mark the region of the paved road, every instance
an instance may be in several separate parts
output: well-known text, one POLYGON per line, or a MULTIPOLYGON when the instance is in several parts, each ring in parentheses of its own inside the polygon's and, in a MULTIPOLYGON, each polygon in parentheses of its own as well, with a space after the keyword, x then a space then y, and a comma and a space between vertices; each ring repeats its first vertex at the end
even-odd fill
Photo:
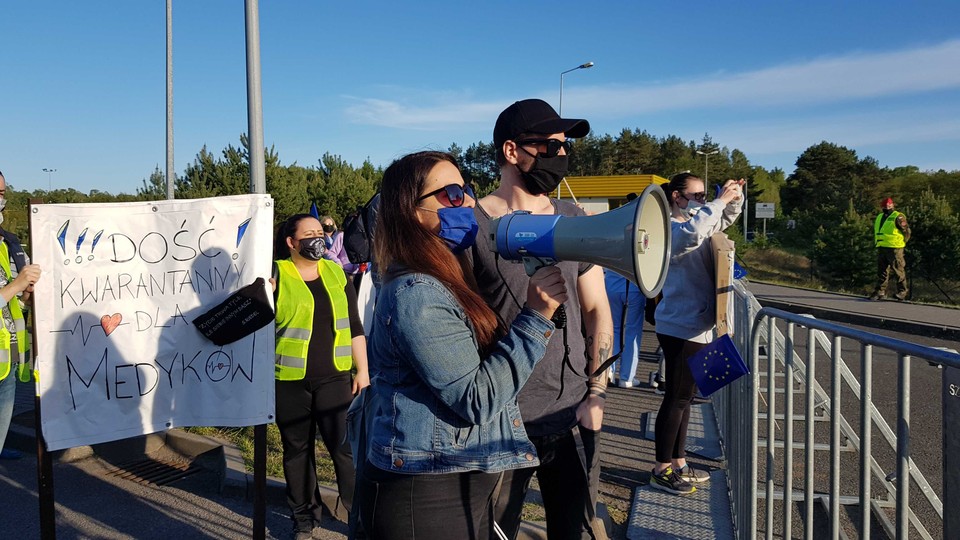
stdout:
MULTIPOLYGON (((144 485, 110 476, 107 464, 96 457, 72 463, 57 463, 54 467, 57 538, 138 539, 250 538, 252 527, 252 503, 240 497, 222 496, 213 491, 214 480, 208 476, 191 477, 168 487, 144 485)), ((4 501, 3 516, 0 520, 0 538, 40 538, 36 467, 36 460, 31 456, 17 461, 0 461, 0 500, 4 501)), ((267 538, 289 538, 290 525, 285 505, 271 504, 267 512, 267 538)), ((345 525, 328 518, 324 526, 335 531, 324 538, 344 539, 345 525)))

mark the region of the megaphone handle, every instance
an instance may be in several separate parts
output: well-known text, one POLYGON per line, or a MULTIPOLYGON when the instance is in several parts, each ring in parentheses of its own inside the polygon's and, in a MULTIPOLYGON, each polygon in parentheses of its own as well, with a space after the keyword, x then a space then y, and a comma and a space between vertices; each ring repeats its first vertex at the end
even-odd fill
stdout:
POLYGON ((566 327, 567 319, 565 307, 562 303, 556 310, 551 320, 555 325, 556 329, 563 329, 566 327))

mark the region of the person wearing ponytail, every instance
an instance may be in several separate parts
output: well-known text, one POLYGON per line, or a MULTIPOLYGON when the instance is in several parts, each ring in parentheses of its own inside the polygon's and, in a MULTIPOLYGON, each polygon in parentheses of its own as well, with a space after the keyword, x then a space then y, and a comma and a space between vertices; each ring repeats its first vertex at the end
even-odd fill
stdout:
POLYGON ((714 258, 712 253, 710 236, 726 229, 736 221, 742 211, 743 201, 742 191, 744 180, 726 180, 714 200, 707 202, 704 181, 687 171, 673 176, 663 188, 671 205, 671 254, 667 276, 662 290, 663 298, 657 305, 655 315, 657 337, 664 354, 666 370, 666 386, 663 401, 656 417, 655 434, 656 463, 650 482, 650 487, 678 495, 686 495, 696 492, 695 484, 709 480, 709 474, 704 470, 692 468, 686 461, 685 444, 692 400, 697 390, 687 359, 713 340, 716 306, 714 258))
POLYGON ((549 319, 568 296, 561 274, 556 267, 543 268, 531 278, 522 310, 509 327, 501 327, 493 311, 479 294, 463 253, 475 242, 478 226, 473 213, 475 202, 472 189, 466 185, 452 156, 439 152, 421 152, 401 157, 385 170, 382 183, 382 199, 391 203, 380 206, 374 247, 383 282, 378 298, 369 344, 371 381, 369 403, 363 408, 367 421, 364 463, 359 466, 356 502, 365 534, 381 540, 484 539, 494 537, 494 498, 504 471, 537 466, 539 460, 525 431, 516 396, 543 355, 556 327, 549 319))
POLYGON ((346 434, 346 414, 355 394, 369 384, 365 338, 358 312, 355 291, 339 264, 323 257, 326 250, 321 222, 308 214, 296 214, 281 225, 275 238, 274 289, 276 309, 276 421, 282 439, 284 475, 287 483, 287 499, 292 512, 294 539, 308 539, 321 520, 320 497, 317 483, 315 445, 318 431, 334 465, 341 505, 349 513, 354 499, 355 471, 349 449, 341 444, 346 434))

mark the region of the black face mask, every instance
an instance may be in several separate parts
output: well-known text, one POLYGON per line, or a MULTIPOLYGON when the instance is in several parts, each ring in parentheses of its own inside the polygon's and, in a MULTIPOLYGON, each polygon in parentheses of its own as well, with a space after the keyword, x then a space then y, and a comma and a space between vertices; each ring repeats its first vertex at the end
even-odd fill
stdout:
POLYGON ((889 216, 893 211, 893 209, 891 208, 886 208, 882 209, 882 211, 885 216, 889 216))
POLYGON ((332 233, 336 230, 335 226, 326 224, 322 225, 322 228, 325 233, 332 233))
POLYGON ((546 194, 556 190, 568 171, 568 155, 558 155, 553 158, 532 154, 525 149, 521 148, 525 152, 534 157, 534 164, 528 172, 520 171, 521 176, 524 181, 527 191, 534 195, 546 194))
POLYGON ((299 254, 306 259, 314 261, 319 261, 323 256, 326 250, 323 237, 312 237, 299 240, 299 254))

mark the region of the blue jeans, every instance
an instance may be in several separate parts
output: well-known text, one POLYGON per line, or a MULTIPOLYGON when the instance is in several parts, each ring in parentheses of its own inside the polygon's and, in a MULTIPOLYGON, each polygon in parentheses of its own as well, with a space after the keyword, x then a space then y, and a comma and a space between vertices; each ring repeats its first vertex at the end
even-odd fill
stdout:
POLYGON ((0 381, 0 450, 3 449, 5 440, 11 420, 14 406, 17 380, 15 370, 12 366, 11 371, 7 377, 0 381))
POLYGON ((605 283, 613 320, 613 354, 619 353, 623 342, 623 354, 615 364, 620 380, 629 382, 633 380, 636 374, 643 329, 644 317, 644 310, 646 298, 635 284, 629 282, 621 276, 606 271, 605 283))

